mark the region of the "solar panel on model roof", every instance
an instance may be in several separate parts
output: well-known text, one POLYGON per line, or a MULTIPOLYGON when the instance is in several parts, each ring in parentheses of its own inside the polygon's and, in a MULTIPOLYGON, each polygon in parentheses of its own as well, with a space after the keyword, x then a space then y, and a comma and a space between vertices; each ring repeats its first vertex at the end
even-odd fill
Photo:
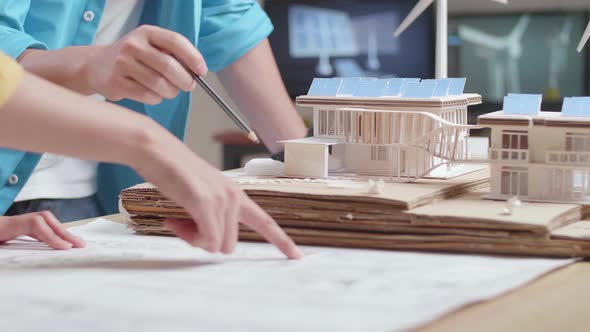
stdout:
POLYGON ((344 78, 315 78, 312 83, 308 92, 308 96, 366 97, 389 97, 426 98, 452 96, 462 95, 466 79, 462 78, 429 79, 421 81, 419 78, 384 78, 380 79, 368 77, 348 77, 344 78))
POLYGON ((564 99, 562 110, 562 115, 566 116, 579 117, 590 117, 590 97, 568 97, 564 99))
POLYGON ((542 95, 538 94, 510 94, 504 97, 504 101, 503 110, 505 114, 514 115, 539 115, 542 99, 542 95))

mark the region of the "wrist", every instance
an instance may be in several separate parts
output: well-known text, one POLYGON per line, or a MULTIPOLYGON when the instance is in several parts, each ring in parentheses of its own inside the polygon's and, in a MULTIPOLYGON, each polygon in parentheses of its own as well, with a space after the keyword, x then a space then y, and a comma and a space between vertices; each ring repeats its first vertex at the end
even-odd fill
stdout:
POLYGON ((126 150, 124 163, 128 165, 144 178, 152 178, 157 174, 169 174, 174 172, 172 165, 177 157, 175 147, 179 144, 183 144, 179 140, 153 120, 149 118, 145 118, 145 123, 138 125, 136 130, 133 130, 127 143, 128 148, 126 150))
POLYGON ((161 147, 164 134, 162 133, 163 129, 159 128, 158 124, 153 120, 146 117, 139 123, 136 122, 131 130, 127 130, 128 133, 126 138, 123 143, 124 148, 120 150, 122 153, 121 158, 123 163, 136 169, 146 165, 158 157, 158 151, 161 147))
POLYGON ((56 84, 77 92, 88 95, 97 92, 91 86, 91 82, 96 81, 96 70, 91 63, 96 53, 100 51, 104 46, 70 46, 62 49, 54 50, 47 50, 29 49, 23 52, 17 59, 24 69, 33 74, 56 84))
MULTIPOLYGON (((104 45, 93 45, 89 46, 85 46, 79 47, 79 61, 72 67, 72 74, 76 77, 72 78, 76 81, 78 87, 77 91, 89 95, 97 93, 97 89, 93 83, 97 80, 96 63, 94 60, 105 47, 104 45)), ((70 47, 73 48, 78 48, 78 47, 70 47)))

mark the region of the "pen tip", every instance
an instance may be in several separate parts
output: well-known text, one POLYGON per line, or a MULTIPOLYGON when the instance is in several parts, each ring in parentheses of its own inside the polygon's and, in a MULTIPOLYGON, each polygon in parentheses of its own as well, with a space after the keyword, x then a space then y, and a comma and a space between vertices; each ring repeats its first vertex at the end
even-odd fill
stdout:
POLYGON ((254 131, 250 131, 247 136, 250 140, 256 143, 259 143, 260 142, 257 136, 254 131))

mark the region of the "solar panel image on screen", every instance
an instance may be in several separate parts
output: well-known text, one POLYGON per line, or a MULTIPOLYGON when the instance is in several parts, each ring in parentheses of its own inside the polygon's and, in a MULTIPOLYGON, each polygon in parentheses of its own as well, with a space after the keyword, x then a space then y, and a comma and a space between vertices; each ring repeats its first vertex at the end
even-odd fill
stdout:
POLYGON ((319 57, 324 54, 330 56, 357 56, 359 51, 352 27, 352 23, 350 15, 344 11, 335 10, 312 6, 295 4, 289 7, 289 51, 291 56, 295 58, 310 57, 319 57))
POLYGON ((393 30, 415 5, 415 0, 270 0, 265 0, 264 6, 275 28, 269 39, 283 79, 291 97, 305 94, 314 77, 367 77, 382 78, 405 77, 419 77, 432 78, 434 74, 434 33, 432 9, 430 9, 414 23, 410 29, 399 38, 393 38, 393 30))

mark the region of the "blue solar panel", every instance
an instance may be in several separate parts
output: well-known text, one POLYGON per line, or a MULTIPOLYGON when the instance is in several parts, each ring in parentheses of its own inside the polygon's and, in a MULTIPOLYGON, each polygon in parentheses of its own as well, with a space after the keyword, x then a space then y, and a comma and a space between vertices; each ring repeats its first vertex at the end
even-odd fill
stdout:
POLYGON ((349 77, 343 78, 340 77, 336 78, 314 78, 312 83, 308 92, 308 96, 339 96, 344 97, 349 96, 360 97, 388 97, 399 96, 409 98, 423 98, 442 97, 450 95, 462 95, 465 82, 465 78, 453 78, 420 80, 419 78, 386 78, 380 79, 368 77, 349 77))
POLYGON ((447 94, 451 96, 455 96, 462 95, 463 94, 466 82, 466 78, 447 78, 450 82, 449 93, 447 94))
POLYGON ((421 81, 421 79, 419 78, 403 78, 404 85, 406 83, 417 83, 421 81))
POLYGON ((450 90, 451 80, 449 79, 424 79, 426 80, 422 80, 422 82, 433 82, 437 85, 433 95, 435 97, 443 97, 448 95, 450 90))
POLYGON ((429 98, 433 97, 437 84, 434 82, 412 82, 404 84, 402 88, 401 97, 410 98, 429 98))
POLYGON ((562 113, 564 116, 581 117, 590 117, 590 97, 569 97, 564 99, 562 109, 562 113))
POLYGON ((372 79, 364 79, 360 80, 357 84, 357 88, 353 95, 356 97, 379 97, 382 95, 378 89, 379 80, 374 78, 372 79))
POLYGON ((504 101, 503 110, 505 114, 516 115, 539 115, 542 99, 542 95, 538 94, 510 94, 504 97, 504 101))
POLYGON ((308 92, 308 96, 336 96, 340 87, 342 83, 342 78, 314 78, 308 92))
POLYGON ((362 78, 358 77, 353 78, 345 77, 347 78, 342 78, 342 85, 341 85, 339 90, 338 91, 337 96, 353 96, 355 93, 362 78))
POLYGON ((401 90, 404 80, 403 78, 388 78, 386 79, 379 79, 377 88, 379 92, 379 96, 387 97, 396 96, 400 94, 401 90))

